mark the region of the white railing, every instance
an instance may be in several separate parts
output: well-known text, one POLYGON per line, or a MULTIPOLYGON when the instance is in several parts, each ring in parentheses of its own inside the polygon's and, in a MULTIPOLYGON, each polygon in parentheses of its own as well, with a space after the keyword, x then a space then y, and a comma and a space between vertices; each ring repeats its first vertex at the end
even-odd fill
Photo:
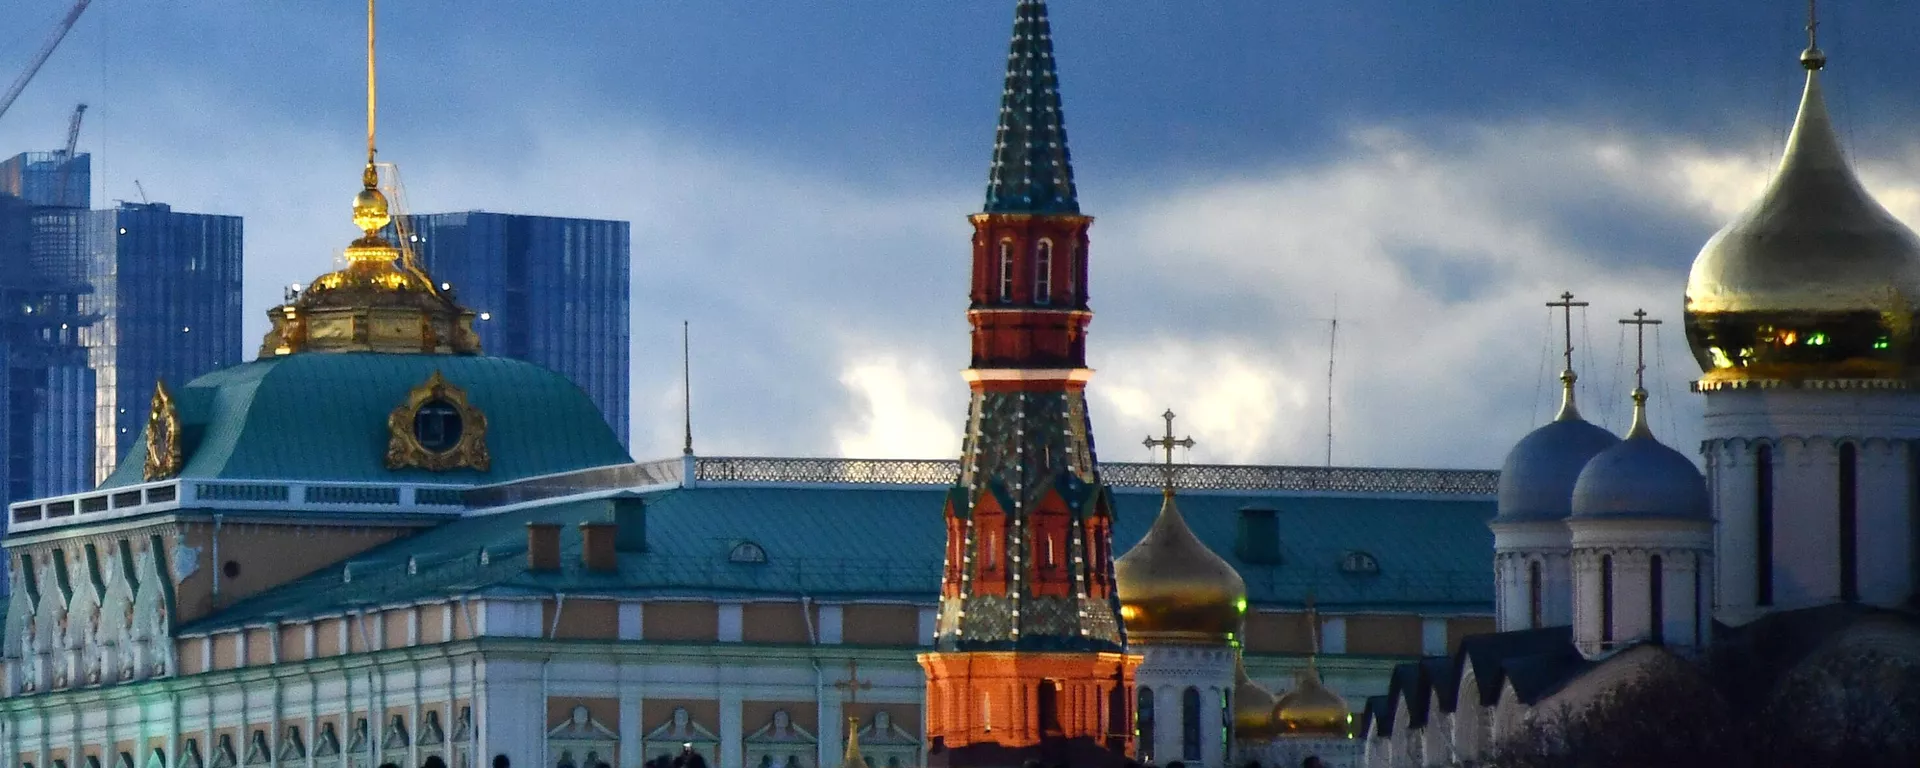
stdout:
POLYGON ((13 504, 9 506, 8 532, 13 534, 183 509, 270 511, 320 511, 377 514, 457 515, 464 509, 463 486, 193 479, 177 479, 98 490, 13 504))

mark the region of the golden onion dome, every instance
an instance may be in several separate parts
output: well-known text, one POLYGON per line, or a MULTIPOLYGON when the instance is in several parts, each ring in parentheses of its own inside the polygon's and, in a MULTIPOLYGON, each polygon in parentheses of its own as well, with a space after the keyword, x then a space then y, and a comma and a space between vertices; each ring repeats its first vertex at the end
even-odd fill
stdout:
POLYGON ((1756 380, 1852 379, 1905 379, 1920 353, 1913 337, 1913 315, 1920 302, 1920 240, 1865 191, 1843 153, 1823 99, 1819 75, 1825 56, 1811 48, 1801 59, 1807 71, 1805 92, 1781 162, 1763 196, 1705 244, 1692 266, 1686 291, 1686 333, 1694 354, 1705 373, 1700 387, 1710 389, 1756 380))
POLYGON ((1234 691, 1234 739, 1246 741, 1263 741, 1271 739, 1278 734, 1274 719, 1275 699, 1271 692, 1250 678, 1240 658, 1236 654, 1236 681, 1234 691))
POLYGON ((1295 737, 1344 738, 1350 734, 1351 711, 1344 699, 1323 685, 1314 666, 1310 663, 1307 669, 1298 675, 1295 688, 1279 697, 1274 707, 1272 718, 1280 737, 1295 737))
POLYGON ((1123 623, 1130 639, 1137 642, 1206 643, 1230 642, 1241 624, 1246 604, 1245 582, 1233 567, 1204 544, 1190 531, 1176 504, 1171 490, 1166 490, 1157 520, 1142 540, 1113 564, 1123 623))

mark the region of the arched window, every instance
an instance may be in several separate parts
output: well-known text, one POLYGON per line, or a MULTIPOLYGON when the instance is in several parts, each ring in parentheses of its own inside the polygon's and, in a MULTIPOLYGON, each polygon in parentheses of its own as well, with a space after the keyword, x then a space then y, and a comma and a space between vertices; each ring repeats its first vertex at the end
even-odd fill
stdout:
POLYGON ((729 561, 734 563, 751 564, 762 564, 768 561, 767 553, 761 545, 751 541, 743 541, 736 544, 729 553, 729 561))
POLYGON ((1062 731, 1059 717, 1058 684, 1052 680, 1041 680, 1037 688, 1037 707, 1038 723, 1043 734, 1056 734, 1062 731))
POLYGON ((1755 454, 1756 509, 1755 542, 1756 577, 1756 603, 1766 607, 1773 603, 1773 490, 1773 453, 1769 445, 1760 445, 1755 454))
POLYGON ((1012 301, 1013 291, 1013 249, 1011 240, 1004 240, 1000 243, 999 266, 999 300, 1003 303, 1008 303, 1012 301))
POLYGON ((1379 573, 1379 565, 1377 560, 1372 554, 1356 550, 1347 552, 1343 557, 1341 563, 1341 570, 1350 574, 1370 575, 1379 573))
POLYGON ((1201 724, 1201 697, 1197 687, 1188 687, 1184 692, 1182 698, 1182 759, 1191 761, 1202 759, 1201 724))
POLYGON ((1536 629, 1543 627, 1543 584, 1542 567, 1540 561, 1534 560, 1529 563, 1529 621, 1528 628, 1536 629))
POLYGON ((1852 443, 1844 443, 1839 450, 1839 472, 1838 485, 1839 505, 1838 516, 1840 587, 1840 599, 1844 602, 1854 602, 1859 599, 1857 557, 1857 447, 1852 443))
POLYGON ((1035 262, 1034 302, 1038 304, 1049 304, 1051 299, 1053 254, 1053 244, 1051 240, 1041 239, 1036 247, 1035 262))
POLYGON ((1614 639, 1613 594, 1613 562, 1610 555, 1603 555, 1601 559, 1601 648, 1611 649, 1614 639))
POLYGON ((1664 642, 1664 627, 1663 558, 1657 554, 1649 558, 1649 584, 1650 630, 1652 641, 1657 644, 1664 642))
POLYGON ((1155 714, 1153 690, 1143 686, 1137 689, 1135 714, 1136 759, 1144 763, 1153 762, 1155 743, 1155 714))

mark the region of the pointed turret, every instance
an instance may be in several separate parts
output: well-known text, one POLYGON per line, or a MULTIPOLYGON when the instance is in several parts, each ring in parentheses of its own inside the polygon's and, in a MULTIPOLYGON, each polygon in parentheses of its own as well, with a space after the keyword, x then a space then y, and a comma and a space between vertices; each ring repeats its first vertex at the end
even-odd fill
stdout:
POLYGON ((988 213, 1073 214, 1079 212, 1068 147, 1045 0, 1019 0, 999 117, 999 123, 984 211, 988 213))

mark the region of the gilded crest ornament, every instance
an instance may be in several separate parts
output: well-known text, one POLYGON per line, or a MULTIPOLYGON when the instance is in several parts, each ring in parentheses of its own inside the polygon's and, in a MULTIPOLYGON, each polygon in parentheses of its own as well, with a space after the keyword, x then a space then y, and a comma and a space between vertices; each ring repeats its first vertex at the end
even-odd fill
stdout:
POLYGON ((486 472, 490 467, 490 455, 485 444, 486 416, 470 403, 464 391, 447 380, 436 370, 428 380, 411 391, 404 402, 390 413, 388 424, 390 437, 386 463, 390 470, 417 467, 433 471, 443 471, 464 468, 486 472))
POLYGON ((163 380, 157 382, 150 404, 150 413, 146 433, 146 458, 143 471, 143 479, 150 482, 175 477, 181 471, 183 463, 183 448, 181 444, 181 426, 174 400, 163 380))

